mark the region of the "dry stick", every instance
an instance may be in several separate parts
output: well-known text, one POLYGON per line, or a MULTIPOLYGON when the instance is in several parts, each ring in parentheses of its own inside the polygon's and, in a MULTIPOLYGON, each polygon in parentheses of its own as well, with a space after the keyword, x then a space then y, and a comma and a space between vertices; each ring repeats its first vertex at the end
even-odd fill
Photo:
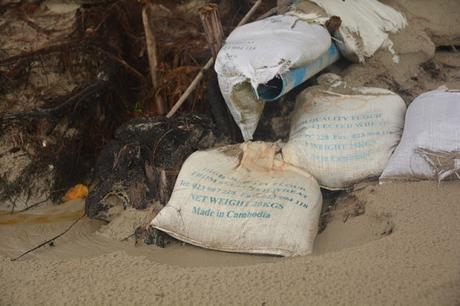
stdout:
MULTIPOLYGON (((168 118, 172 117, 177 111, 196 87, 203 77, 205 71, 209 69, 212 65, 215 60, 211 57, 205 65, 196 76, 189 86, 186 90, 171 109, 166 116, 168 118)), ((251 8, 242 19, 238 24, 237 27, 245 24, 254 13, 261 4, 263 0, 257 0, 251 8)))
POLYGON ((35 207, 48 201, 49 199, 49 197, 45 198, 47 199, 42 200, 30 205, 25 208, 15 212, 14 211, 10 212, 13 214, 16 213, 20 213, 28 210, 35 207))
POLYGON ((237 25, 237 27, 242 25, 246 23, 252 16, 260 5, 262 4, 262 0, 257 0, 251 8, 246 14, 240 21, 237 25))
POLYGON ((86 215, 84 214, 77 219, 67 228, 61 233, 50 239, 49 239, 35 247, 23 253, 15 258, 12 258, 11 261, 15 261, 28 254, 52 242, 65 234, 79 221, 86 215))
POLYGON ((151 79, 154 95, 154 103, 156 107, 157 114, 163 115, 167 112, 164 104, 160 96, 157 91, 157 68, 158 64, 157 60, 156 43, 150 24, 150 18, 153 8, 152 4, 148 3, 143 7, 142 12, 142 17, 145 34, 148 57, 149 62, 151 79))
POLYGON ((268 17, 273 15, 277 13, 278 10, 277 7, 273 7, 275 8, 272 8, 265 13, 258 17, 257 20, 260 20, 268 17))
POLYGON ((169 187, 168 180, 166 173, 167 172, 163 169, 160 170, 159 190, 159 196, 160 204, 165 205, 168 201, 169 200, 168 197, 169 192, 168 191, 169 187))
POLYGON ((104 54, 110 59, 118 63, 123 66, 126 70, 137 76, 140 81, 144 81, 144 75, 140 73, 140 72, 130 65, 124 60, 105 50, 99 47, 93 46, 89 46, 89 47, 99 51, 100 52, 104 54))
POLYGON ((213 58, 215 61, 218 51, 220 50, 223 40, 223 36, 224 36, 218 8, 216 4, 211 3, 204 6, 199 9, 199 13, 200 17, 207 41, 212 53, 213 58))

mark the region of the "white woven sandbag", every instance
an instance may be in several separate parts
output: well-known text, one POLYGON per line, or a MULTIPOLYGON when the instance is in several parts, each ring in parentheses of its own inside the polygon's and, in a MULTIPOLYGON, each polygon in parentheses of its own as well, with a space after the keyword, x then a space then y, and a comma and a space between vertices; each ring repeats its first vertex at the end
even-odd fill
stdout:
POLYGON ((301 255, 311 253, 317 232, 322 200, 320 189, 315 179, 306 172, 284 162, 280 157, 278 143, 248 142, 243 144, 196 152, 189 157, 184 164, 177 179, 170 201, 151 222, 152 226, 180 240, 202 247, 224 251, 281 255, 286 256, 301 255))
POLYGON ((263 102, 258 100, 256 90, 259 84, 265 84, 276 76, 292 69, 312 62, 326 52, 331 44, 331 37, 325 28, 316 24, 310 24, 292 16, 274 16, 238 27, 229 35, 217 56, 215 64, 215 70, 218 75, 219 87, 232 115, 239 127, 245 140, 251 140, 256 128, 264 107, 263 102))
POLYGON ((380 180, 399 179, 436 179, 440 180, 450 177, 456 177, 460 179, 460 91, 449 91, 446 87, 422 94, 410 104, 406 116, 406 123, 401 141, 385 168, 380 180))
POLYGON ((407 20, 401 13, 391 7, 376 0, 310 0, 325 10, 329 16, 340 16, 342 23, 336 34, 338 39, 336 43, 342 54, 349 59, 364 62, 366 57, 371 57, 379 48, 386 47, 393 55, 393 61, 400 62, 392 47, 394 45, 389 38, 389 33, 394 33, 407 26, 407 20))
POLYGON ((329 88, 318 86, 308 88, 298 95, 292 120, 289 140, 283 149, 283 156, 286 161, 303 168, 315 177, 322 187, 333 190, 347 188, 366 178, 379 176, 400 138, 404 122, 404 115, 406 108, 404 101, 397 95, 387 89, 361 87, 363 88, 345 89, 343 82, 341 87, 329 88))

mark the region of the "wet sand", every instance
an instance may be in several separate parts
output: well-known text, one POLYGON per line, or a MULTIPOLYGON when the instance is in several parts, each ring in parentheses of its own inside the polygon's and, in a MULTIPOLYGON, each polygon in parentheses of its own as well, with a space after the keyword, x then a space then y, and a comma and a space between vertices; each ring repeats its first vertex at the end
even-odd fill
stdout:
POLYGON ((57 240, 54 247, 46 246, 13 263, 10 258, 63 230, 82 212, 82 202, 70 202, 60 206, 47 206, 27 212, 26 217, 5 215, 0 216, 0 292, 0 305, 58 304, 85 304, 93 305, 116 304, 238 304, 265 305, 332 304, 377 305, 386 304, 413 305, 418 304, 457 305, 460 301, 460 197, 460 181, 438 184, 434 182, 396 183, 369 186, 340 201, 337 207, 332 213, 326 229, 318 236, 313 256, 286 258, 225 253, 206 250, 178 243, 173 244, 164 249, 151 246, 134 246, 133 241, 119 242, 99 233, 107 226, 98 221, 83 219, 63 237, 57 240), (357 215, 352 213, 357 204, 364 207, 364 213, 357 215), (48 220, 43 220, 39 215, 46 212, 48 220))

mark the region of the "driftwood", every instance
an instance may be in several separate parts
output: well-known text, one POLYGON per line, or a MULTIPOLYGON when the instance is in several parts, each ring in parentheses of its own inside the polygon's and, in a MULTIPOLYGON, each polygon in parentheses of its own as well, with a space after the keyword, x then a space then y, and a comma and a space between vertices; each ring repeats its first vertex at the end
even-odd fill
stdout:
MULTIPOLYGON (((210 68, 214 62, 214 59, 211 57, 205 65, 200 71, 194 79, 186 90, 181 96, 168 113, 166 117, 169 118, 173 116, 182 105, 204 76, 204 72, 210 68)), ((241 20, 238 24, 237 27, 242 25, 246 23, 251 17, 262 3, 262 0, 257 0, 251 8, 241 20)))

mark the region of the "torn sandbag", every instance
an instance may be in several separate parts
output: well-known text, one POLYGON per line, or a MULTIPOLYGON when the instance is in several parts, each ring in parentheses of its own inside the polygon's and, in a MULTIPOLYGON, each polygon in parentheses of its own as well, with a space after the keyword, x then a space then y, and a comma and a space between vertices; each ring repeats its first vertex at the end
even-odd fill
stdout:
POLYGON ((185 162, 178 177, 170 201, 151 222, 152 226, 180 240, 202 247, 224 251, 280 255, 285 256, 303 255, 311 253, 317 232, 322 201, 320 189, 315 179, 305 171, 284 162, 279 154, 280 148, 277 143, 247 142, 242 144, 195 152, 185 162))
MULTIPOLYGON (((259 99, 257 91, 259 84, 266 84, 276 77, 293 69, 311 63, 326 53, 331 46, 331 38, 327 30, 318 24, 310 24, 292 16, 274 16, 269 18, 244 25, 235 29, 226 40, 216 59, 215 68, 218 75, 220 89, 233 117, 240 128, 244 139, 247 140, 251 139, 256 128, 265 104, 259 99)), ((330 64, 326 60, 322 63, 326 66, 330 64)))
POLYGON ((450 90, 442 86, 439 89, 422 94, 411 103, 406 114, 406 121, 401 141, 385 168, 380 180, 384 181, 394 179, 406 180, 433 179, 441 180, 451 178, 460 179, 460 91, 450 90))
MULTIPOLYGON (((336 43, 342 55, 352 61, 364 62, 366 57, 371 57, 379 48, 387 48, 392 53, 394 62, 400 62, 393 48, 393 44, 389 38, 389 33, 394 33, 407 26, 407 20, 400 12, 376 0, 355 0, 351 1, 335 0, 309 0, 324 9, 327 15, 316 18, 317 22, 323 23, 330 18, 326 16, 339 16, 342 22, 340 27, 334 34, 336 43)), ((295 11, 288 13, 303 19, 303 14, 295 11)), ((311 19, 311 14, 306 14, 307 19, 311 19)), ((317 15, 319 10, 314 10, 317 15)))
POLYGON ((322 187, 333 190, 347 188, 366 178, 379 176, 395 147, 400 139, 403 127, 406 107, 404 101, 396 94, 386 89, 365 87, 353 88, 347 88, 337 75, 327 74, 320 78, 320 85, 308 88, 298 95, 292 119, 289 140, 283 148, 283 156, 286 161, 305 170, 314 176, 322 187))
POLYGON ((278 99, 292 89, 301 84, 323 69, 339 59, 340 55, 334 43, 330 47, 327 51, 314 61, 310 63, 283 73, 276 76, 265 84, 259 84, 257 88, 257 94, 260 100, 265 101, 273 101, 278 99))

